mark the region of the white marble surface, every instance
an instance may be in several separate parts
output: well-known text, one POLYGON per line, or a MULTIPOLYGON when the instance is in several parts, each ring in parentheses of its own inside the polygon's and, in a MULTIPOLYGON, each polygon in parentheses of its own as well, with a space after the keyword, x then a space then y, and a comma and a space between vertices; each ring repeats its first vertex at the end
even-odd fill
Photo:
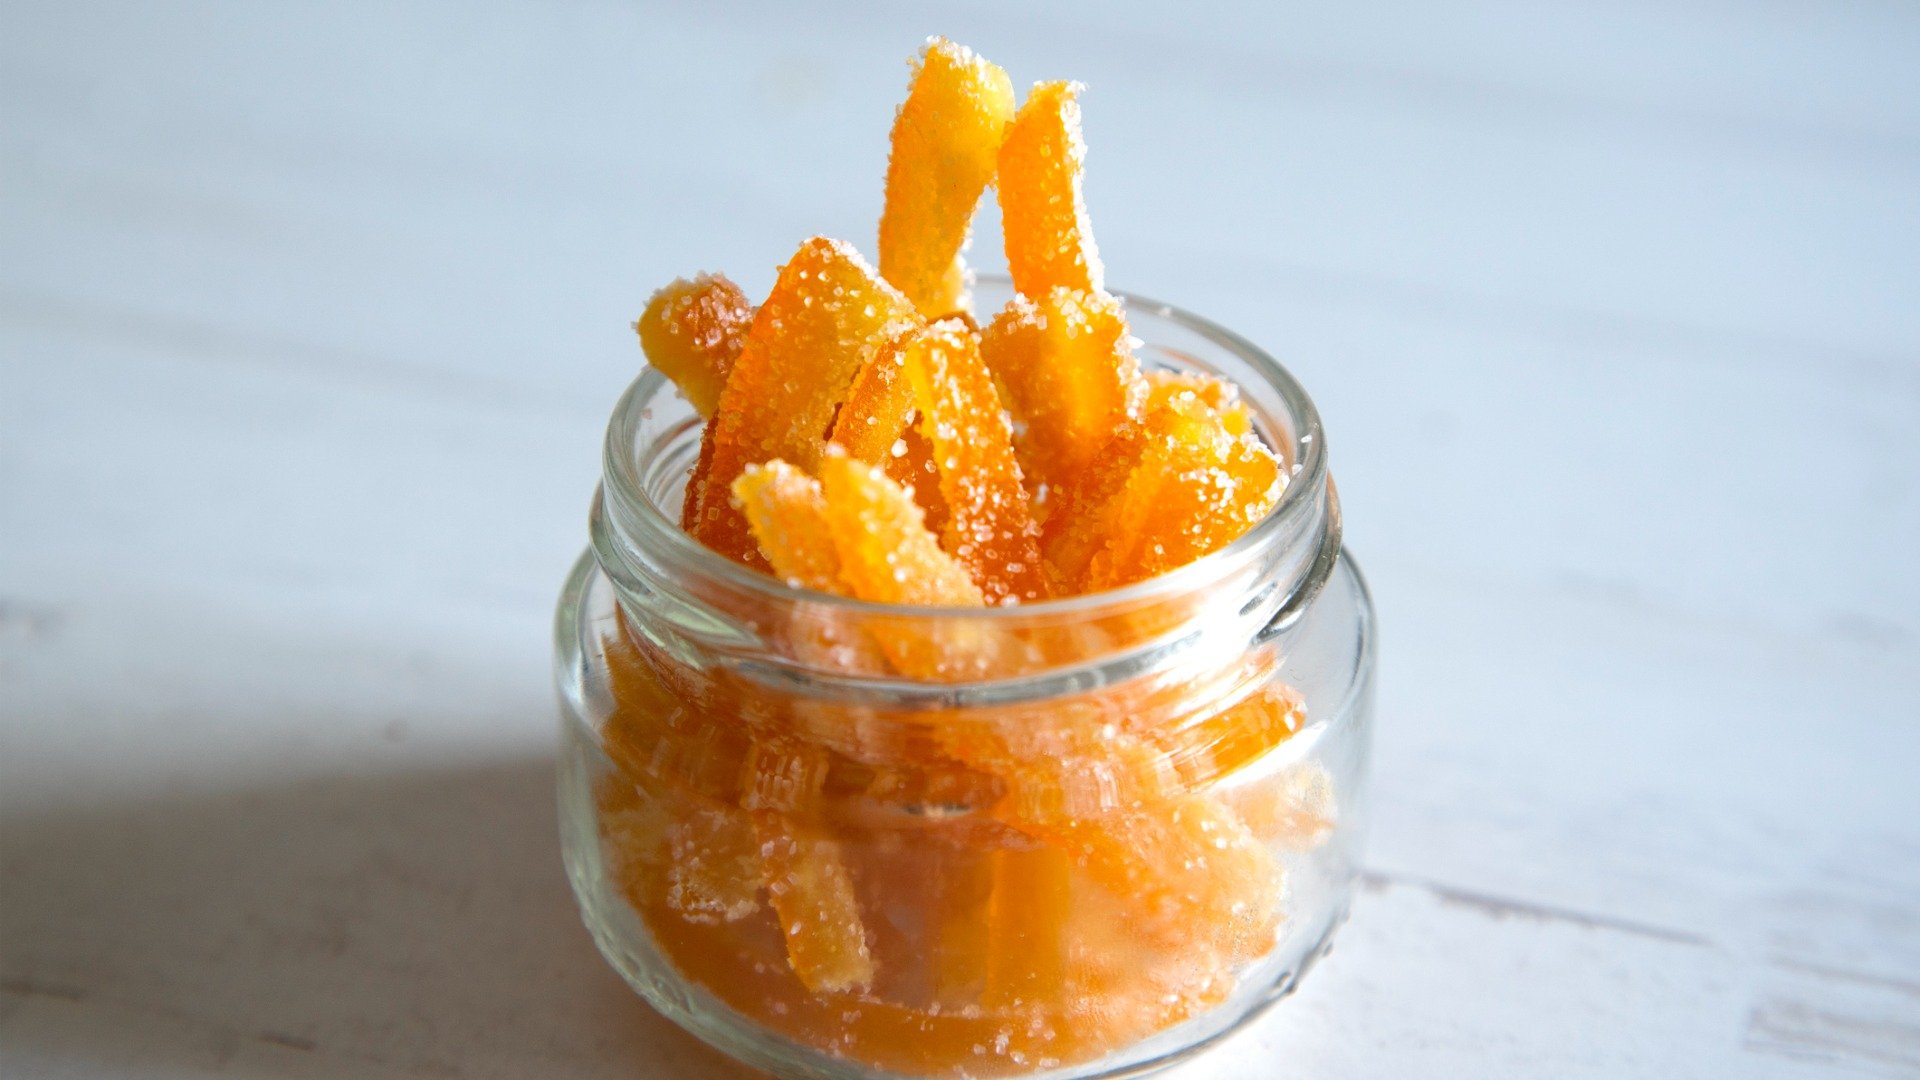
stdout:
POLYGON ((1372 575, 1385 628, 1373 874, 1337 950, 1295 999, 1180 1077, 1911 1075, 1920 1072, 1920 7, 1868 0, 1186 6, 1101 4, 1091 33, 1067 7, 1009 2, 946 12, 879 4, 199 4, 8 3, 0 14, 0 1065, 6 1077, 725 1077, 737 1070, 650 1015, 597 959, 569 904, 553 838, 547 625, 552 593, 582 540, 602 420, 639 360, 626 325, 651 287, 682 272, 725 268, 757 291, 798 238, 818 230, 871 243, 889 117, 918 39, 946 31, 1030 79, 1086 80, 1094 215, 1115 284, 1202 310, 1273 348, 1301 374, 1326 413, 1352 544, 1372 575))

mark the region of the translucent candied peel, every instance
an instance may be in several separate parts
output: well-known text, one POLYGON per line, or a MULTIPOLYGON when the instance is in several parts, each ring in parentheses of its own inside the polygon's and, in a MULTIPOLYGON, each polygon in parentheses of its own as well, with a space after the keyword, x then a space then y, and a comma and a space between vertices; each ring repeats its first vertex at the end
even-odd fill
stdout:
POLYGON ((1181 793, 1179 777, 1161 752, 1112 724, 1049 723, 1041 718, 1013 717, 1001 725, 953 724, 944 731, 944 747, 956 758, 1003 779, 1009 790, 998 811, 1017 824, 1048 823, 1070 818, 1095 818, 1118 809, 1163 803, 1181 793))
POLYGON ((1110 295, 1056 287, 1034 298, 1018 295, 992 321, 981 339, 981 354, 1007 394, 1007 406, 1025 429, 1018 443, 1020 464, 1031 482, 1057 491, 1071 485, 1095 463, 1115 431, 1138 420, 1146 386, 1131 350, 1129 332, 1120 301, 1110 295))
POLYGON ((802 983, 815 992, 853 989, 870 985, 875 971, 851 877, 838 842, 778 811, 759 811, 753 814, 770 904, 778 914, 792 970, 802 983))
POLYGON ((965 309, 967 302, 967 276, 962 256, 976 206, 994 174, 1002 138, 1014 115, 1014 93, 1006 72, 967 49, 940 37, 929 42, 921 57, 906 101, 900 107, 892 132, 885 201, 878 234, 880 271, 930 319, 965 309))
POLYGON ((827 505, 827 527, 840 561, 840 577, 850 596, 887 604, 980 607, 986 603, 985 594, 959 562, 942 549, 936 537, 925 526, 923 510, 882 472, 834 449, 820 461, 820 478, 827 505))
MULTIPOLYGON (((734 500, 746 517, 758 549, 774 573, 792 586, 828 593, 841 592, 838 555, 828 530, 825 498, 816 480, 788 463, 778 460, 748 467, 734 483, 734 500)), ((828 670, 873 674, 884 670, 875 645, 856 624, 826 607, 807 605, 786 613, 779 637, 793 656, 828 670)), ((840 724, 841 713, 806 702, 793 709, 803 728, 818 732, 840 724)))
POLYGON ((677 817, 665 830, 667 857, 666 902, 686 919, 697 922, 733 922, 751 915, 760 907, 759 893, 764 884, 758 838, 748 815, 732 807, 697 808, 677 817))
POLYGON ((1175 397, 1150 410, 1144 422, 1145 439, 1140 456, 1119 490, 1100 512, 1108 540, 1089 562, 1081 587, 1089 591, 1129 584, 1176 569, 1233 541, 1264 516, 1278 498, 1285 483, 1276 459, 1255 436, 1229 434, 1219 415, 1199 402, 1175 397))
POLYGON ((978 336, 956 321, 942 321, 912 335, 905 350, 905 371, 929 441, 948 518, 943 534, 946 550, 967 569, 990 603, 1043 599, 1046 589, 1029 497, 1013 448, 1011 427, 980 353, 978 336))
POLYGON ((816 464, 823 447, 823 437, 855 373, 883 343, 917 318, 910 302, 884 280, 847 244, 818 236, 805 242, 781 271, 772 290, 756 314, 743 348, 733 365, 705 436, 712 442, 689 485, 687 525, 696 538, 720 553, 753 566, 764 565, 742 512, 732 503, 730 486, 748 465, 781 459, 808 470, 816 464))
POLYGON ((1162 944, 1218 952, 1224 966, 1261 955, 1271 948, 1282 915, 1279 904, 1286 877, 1277 859, 1224 804, 1208 795, 1195 793, 1159 806, 1117 812, 1092 819, 1069 818, 1021 823, 1064 849, 1095 880, 1128 903, 1142 933, 1162 944))
POLYGON ((917 416, 911 382, 905 374, 906 350, 915 333, 910 330, 894 337, 873 355, 857 373, 831 429, 830 441, 858 460, 883 467, 890 478, 909 491, 926 512, 928 527, 938 532, 946 526, 948 516, 930 446, 915 420, 917 416))
POLYGON ((1190 397, 1218 414, 1226 431, 1236 437, 1250 434, 1252 429, 1251 418, 1245 403, 1240 397, 1238 387, 1224 379, 1202 373, 1155 370, 1145 374, 1149 407, 1160 405, 1176 397, 1190 397))
POLYGON ((743 291, 725 276, 703 274, 691 280, 679 279, 654 294, 635 327, 649 363, 673 381, 702 417, 712 417, 728 375, 745 342, 755 309, 743 291))
POLYGON ((739 797, 742 768, 751 745, 751 735, 736 724, 708 723, 711 705, 701 705, 685 686, 673 686, 662 676, 672 663, 646 652, 624 624, 602 640, 615 707, 602 725, 601 744, 620 772, 634 781, 647 780, 662 784, 671 797, 709 799, 726 805, 739 797))
POLYGON ((771 810, 791 814, 810 811, 818 805, 832 765, 830 750, 816 743, 792 738, 759 738, 754 741, 743 763, 741 806, 749 810, 771 810))
POLYGON ((1034 85, 1014 120, 999 151, 997 178, 1007 260, 1015 288, 1029 297, 1041 296, 1057 286, 1095 294, 1103 288, 1103 272, 1093 237, 1082 188, 1086 148, 1082 135, 1078 95, 1083 87, 1075 82, 1045 82, 1034 85))
POLYGON ((1050 508, 1042 526, 1041 551, 1058 593, 1082 592, 1090 563, 1112 537, 1112 529, 1122 524, 1108 513, 1128 484, 1147 447, 1148 431, 1140 424, 1128 424, 1115 431, 1087 467, 1062 482, 1058 489, 1050 494, 1050 508))
POLYGON ((734 496, 748 522, 757 545, 775 573, 792 585, 818 591, 834 591, 838 582, 838 557, 826 528, 826 503, 817 481, 785 461, 775 460, 762 465, 749 465, 733 485, 734 496))
MULTIPOLYGON (((829 504, 829 525, 841 562, 841 577, 847 596, 880 603, 921 606, 984 607, 986 595, 966 570, 925 526, 924 513, 909 495, 878 469, 858 462, 833 447, 821 462, 821 482, 829 504)), ((975 679, 1009 669, 1010 657, 1018 653, 1018 643, 985 624, 959 619, 929 627, 875 615, 864 621, 865 629, 881 647, 896 671, 909 677, 939 681, 975 679)))
POLYGON ((905 372, 907 349, 915 334, 910 327, 878 349, 855 375, 831 429, 830 441, 858 460, 874 465, 885 465, 894 455, 892 451, 914 417, 913 387, 905 372))
POLYGON ((1188 789, 1204 789, 1226 779, 1264 757, 1306 725, 1305 707, 1298 694, 1287 687, 1274 685, 1261 688, 1233 707, 1178 724, 1152 726, 1145 735, 1188 789))

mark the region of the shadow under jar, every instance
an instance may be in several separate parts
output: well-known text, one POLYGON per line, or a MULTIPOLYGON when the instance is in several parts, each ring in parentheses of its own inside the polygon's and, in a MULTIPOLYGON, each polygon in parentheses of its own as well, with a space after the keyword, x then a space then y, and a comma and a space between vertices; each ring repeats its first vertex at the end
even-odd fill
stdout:
MULTIPOLYGON (((1133 297, 1127 304, 1143 367, 1217 374, 1238 385, 1256 430, 1281 459, 1289 485, 1271 513, 1233 544, 1175 572, 1118 590, 1014 607, 978 609, 887 607, 794 588, 709 552, 677 527, 702 423, 660 374, 646 370, 619 403, 608 430, 603 483, 591 515, 592 545, 564 585, 556 626, 563 741, 559 792, 565 861, 586 921, 602 953, 650 1004, 694 1034, 751 1065, 794 1077, 991 1076, 1112 1077, 1154 1070, 1220 1039, 1292 989, 1343 921, 1358 868, 1366 808, 1374 651, 1373 610, 1360 574, 1340 547, 1340 519, 1317 414, 1304 391, 1273 358, 1227 330, 1163 305, 1133 297)), ((982 283, 981 310, 993 311, 1012 295, 1004 282, 982 283)))

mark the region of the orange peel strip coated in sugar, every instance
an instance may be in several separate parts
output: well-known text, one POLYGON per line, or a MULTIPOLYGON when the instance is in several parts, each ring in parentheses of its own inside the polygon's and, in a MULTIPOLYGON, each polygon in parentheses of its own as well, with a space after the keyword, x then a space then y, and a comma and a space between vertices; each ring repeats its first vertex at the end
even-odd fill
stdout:
POLYGON ((880 271, 929 318, 938 318, 966 308, 968 280, 962 256, 975 208, 995 173, 1001 142, 1014 115, 1014 94, 1007 73, 966 48, 944 39, 934 39, 922 54, 908 95, 894 122, 878 248, 880 271))
POLYGON ((705 437, 710 441, 689 487, 686 525, 696 538, 725 556, 758 568, 765 566, 743 514, 732 502, 731 484, 748 465, 781 459, 807 470, 817 464, 830 422, 856 372, 883 343, 917 319, 909 301, 881 279, 848 244, 818 237, 806 241, 781 271, 772 290, 756 314, 749 335, 729 375, 705 437))
POLYGON ((1095 293, 1103 289, 1103 272, 1093 237, 1082 188, 1085 152, 1078 96, 1082 86, 1071 82, 1036 83, 1021 107, 999 151, 997 179, 1007 261, 1016 291, 1031 297, 1042 296, 1055 286, 1095 293))
POLYGON ((1237 437, 1251 432, 1251 418, 1236 386, 1226 380, 1202 373, 1158 370, 1146 373, 1145 378, 1148 388, 1148 408, 1158 406, 1174 398, 1188 395, 1221 416, 1223 426, 1229 434, 1237 437))
POLYGON ((827 593, 838 588, 838 557, 826 525, 826 503, 817 480, 785 461, 775 460, 762 465, 750 465, 733 483, 733 493, 747 520, 758 547, 775 574, 794 586, 827 593))
POLYGON ((820 479, 826 501, 828 527, 840 560, 840 575, 848 593, 859 599, 888 604, 984 607, 985 595, 963 566, 940 547, 938 540, 924 525, 924 511, 883 472, 833 448, 820 461, 820 479))
POLYGON ((798 820, 773 810, 753 813, 770 900, 785 936, 790 967, 801 982, 814 992, 846 990, 868 986, 874 977, 874 967, 851 876, 837 841, 798 820))
POLYGON ((1046 589, 1030 501, 1013 448, 1011 428, 978 347, 978 336, 957 321, 942 321, 915 334, 906 347, 906 371, 931 449, 948 517, 944 535, 946 549, 968 570, 990 603, 1043 599, 1046 589))
POLYGON ((1230 436, 1218 414, 1200 402, 1175 396, 1149 412, 1144 424, 1147 439, 1138 464, 1100 515, 1108 540, 1089 564, 1081 587, 1089 591, 1126 585, 1176 569, 1233 541, 1264 516, 1284 487, 1276 459, 1253 435, 1230 436))
POLYGON ((915 422, 913 388, 904 371, 905 348, 913 335, 911 330, 892 339, 874 354, 856 375, 833 426, 830 439, 858 460, 885 468, 890 478, 913 493, 915 500, 926 510, 928 527, 937 532, 945 527, 947 516, 929 443, 915 422))
POLYGON ((991 322, 981 338, 981 354, 1008 397, 1007 407, 1026 429, 1017 443, 1020 463, 1030 483, 1045 484, 1056 493, 1090 469, 1117 429, 1138 420, 1146 385, 1131 351, 1129 332, 1120 301, 1110 295, 1056 287, 1035 298, 1017 296, 991 322))
POLYGON ((702 417, 712 417, 728 375, 745 342, 755 309, 741 288, 722 275, 702 274, 690 280, 680 279, 654 293, 635 327, 649 363, 672 381, 702 417))

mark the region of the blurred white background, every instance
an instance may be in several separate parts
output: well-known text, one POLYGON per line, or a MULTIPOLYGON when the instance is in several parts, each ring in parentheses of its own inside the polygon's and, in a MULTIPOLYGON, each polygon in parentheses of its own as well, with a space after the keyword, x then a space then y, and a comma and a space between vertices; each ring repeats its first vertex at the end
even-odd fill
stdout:
MULTIPOLYGON (((558 581, 581 546, 606 412, 641 362, 628 325, 653 287, 694 270, 724 270, 757 293, 801 238, 820 231, 872 248, 891 117, 921 39, 940 32, 980 49, 1015 78, 1086 81, 1091 211, 1113 284, 1205 313, 1279 354, 1320 402, 1354 551, 1372 576, 1384 632, 1372 877, 1336 952, 1294 999, 1184 1076, 1772 1075, 1920 1073, 1920 67, 1920 7, 1884 2, 1250 5, 523 4, 250 4, 7 4, 0 18, 0 1070, 11 1076, 725 1076, 733 1068, 654 1018, 598 961, 569 904, 552 830, 547 621, 558 581)), ((975 255, 994 262, 998 228, 984 217, 975 255)))

